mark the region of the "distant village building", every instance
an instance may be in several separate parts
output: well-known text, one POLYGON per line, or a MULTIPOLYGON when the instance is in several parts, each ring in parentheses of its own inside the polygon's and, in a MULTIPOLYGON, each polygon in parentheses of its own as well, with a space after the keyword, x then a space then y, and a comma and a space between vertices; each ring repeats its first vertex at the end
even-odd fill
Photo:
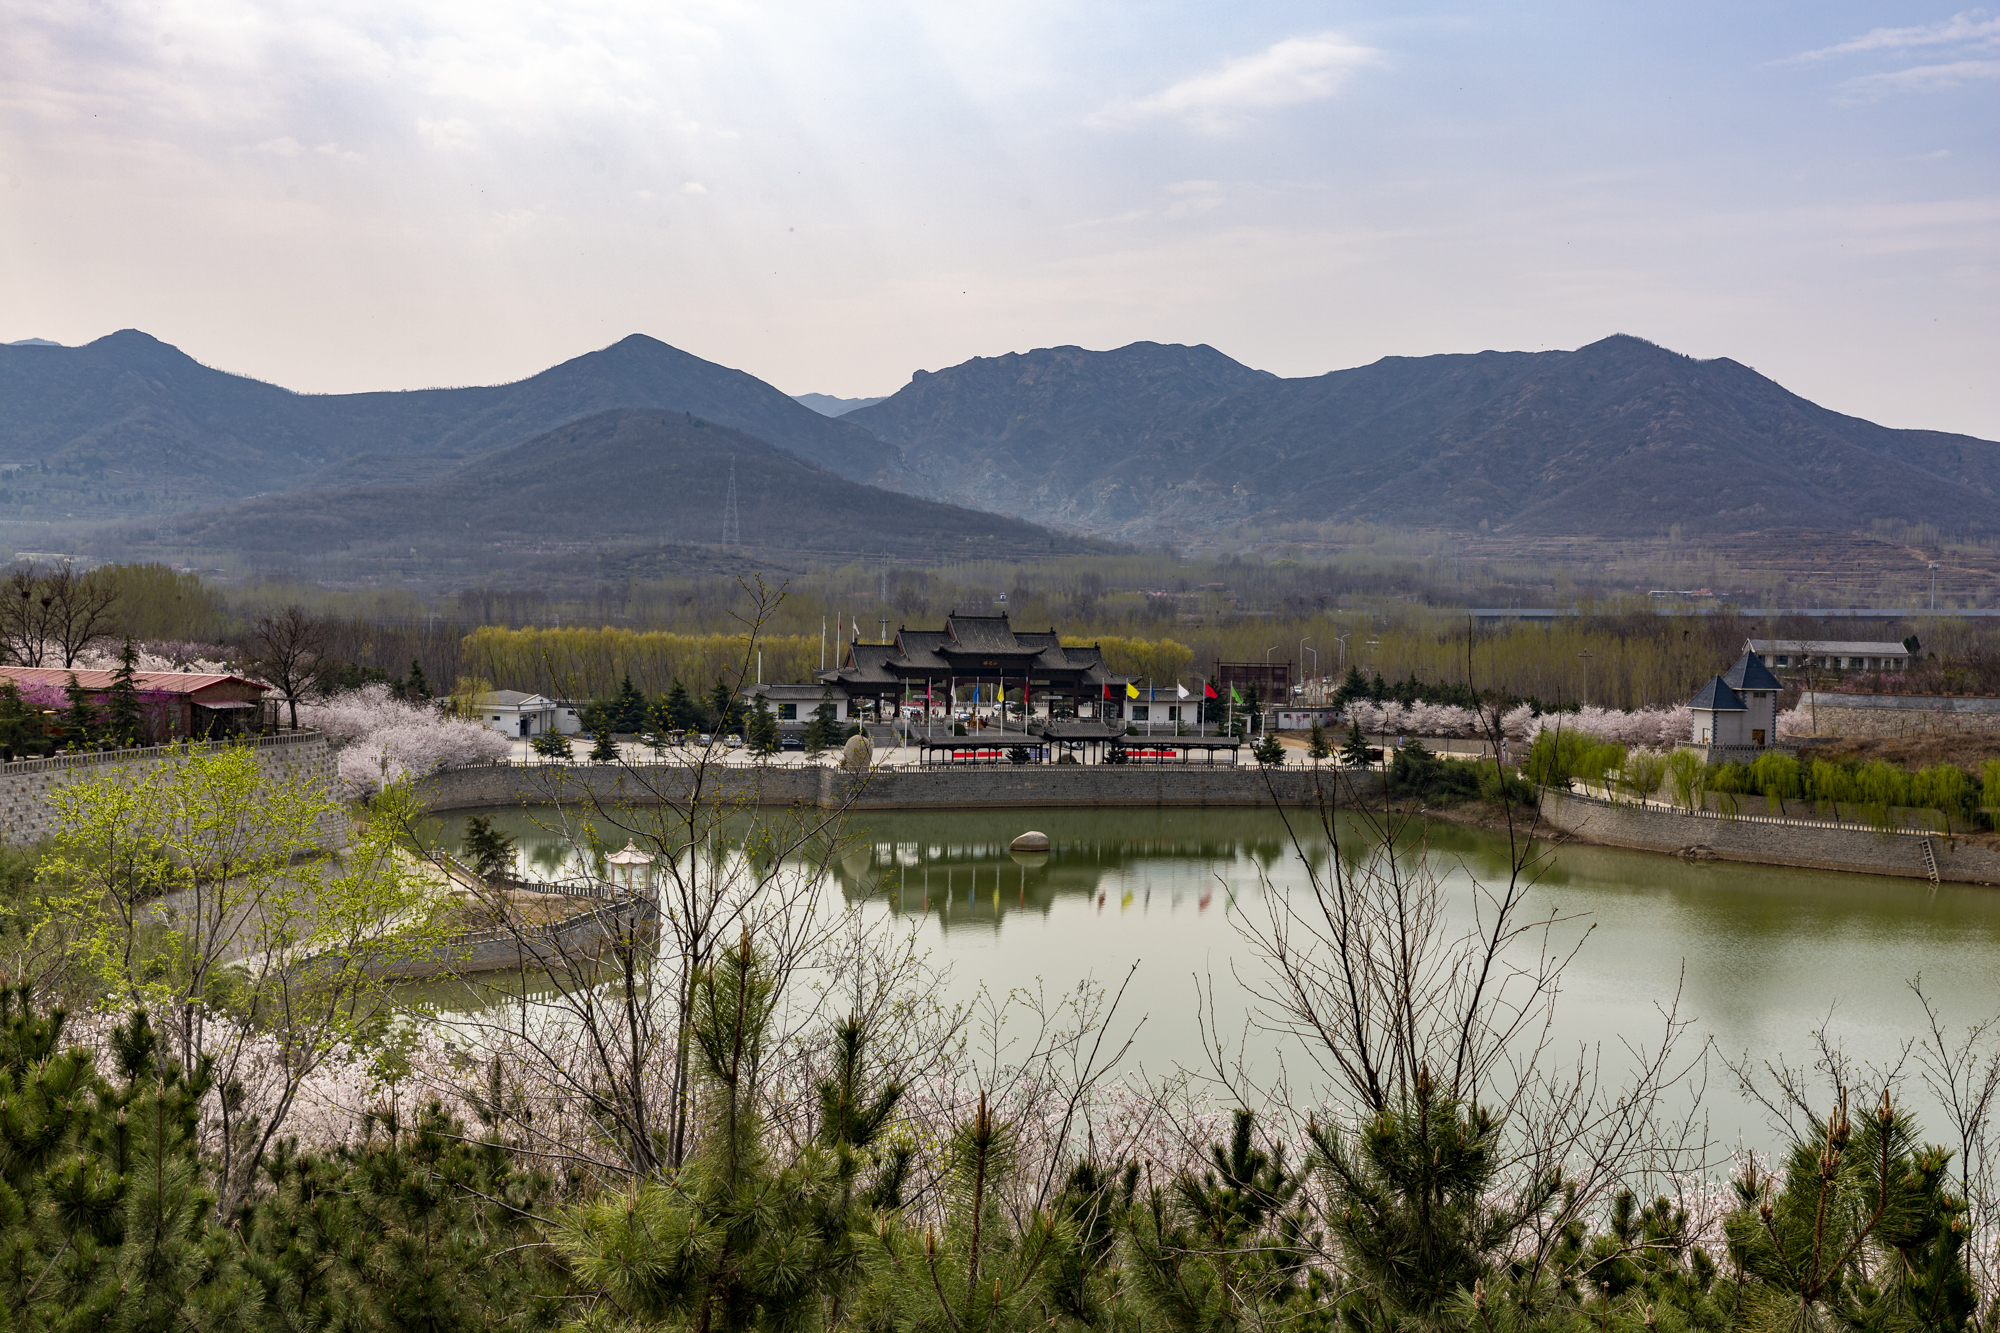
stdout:
POLYGON ((1746 650, 1757 655, 1770 670, 1878 671, 1901 672, 1908 668, 1913 653, 1905 644, 1896 642, 1804 639, 1752 639, 1746 640, 1746 650))
POLYGON ((1777 698, 1783 687, 1755 651, 1747 651, 1726 672, 1711 679, 1690 701, 1692 743, 1700 746, 1764 749, 1776 742, 1777 698))
MULTIPOLYGON (((134 687, 141 700, 148 742, 213 738, 256 731, 267 722, 264 706, 269 686, 231 674, 186 672, 134 672, 134 687)), ((67 708, 67 691, 71 681, 91 696, 92 705, 101 708, 116 676, 114 671, 0 666, 0 680, 11 681, 27 696, 55 708, 67 708)))
POLYGON ((743 688, 742 697, 753 707, 759 698, 767 700, 780 728, 804 727, 812 721, 816 711, 830 692, 835 721, 845 724, 850 720, 850 700, 844 688, 822 684, 794 684, 759 684, 743 688))
POLYGON ((513 690, 498 690, 477 696, 478 721, 510 738, 532 738, 550 731, 565 735, 579 734, 583 729, 578 709, 572 702, 513 690))

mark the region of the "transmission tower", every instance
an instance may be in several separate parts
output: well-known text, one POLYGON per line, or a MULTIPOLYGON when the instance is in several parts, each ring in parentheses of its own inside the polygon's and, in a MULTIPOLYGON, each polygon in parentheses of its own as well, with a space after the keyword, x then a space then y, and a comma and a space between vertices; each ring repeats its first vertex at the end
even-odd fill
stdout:
POLYGON ((160 546, 171 545, 177 538, 171 501, 169 460, 167 453, 163 449, 161 457, 162 495, 162 514, 155 538, 160 546))
POLYGON ((733 454, 730 459, 726 496, 723 514, 722 543, 726 546, 740 545, 741 540, 736 479, 733 454))

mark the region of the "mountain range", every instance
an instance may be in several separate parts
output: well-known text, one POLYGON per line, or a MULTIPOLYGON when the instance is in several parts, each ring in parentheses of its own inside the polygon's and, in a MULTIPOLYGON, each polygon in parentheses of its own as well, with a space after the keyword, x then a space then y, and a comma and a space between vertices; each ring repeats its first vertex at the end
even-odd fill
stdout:
POLYGON ((181 517, 176 541, 198 549, 232 550, 258 566, 340 567, 346 575, 395 569, 414 556, 427 570, 456 569, 470 575, 497 568, 545 565, 579 554, 724 544, 748 552, 824 561, 890 556, 907 561, 946 555, 1017 560, 1101 549, 1099 544, 997 514, 972 511, 857 483, 747 434, 686 413, 630 409, 599 412, 464 464, 445 476, 423 482, 329 487, 257 498, 181 517), (734 532, 724 531, 732 501, 734 532))
POLYGON ((128 329, 80 347, 0 345, 0 518, 73 519, 138 540, 129 520, 179 512, 178 545, 255 552, 436 550, 467 561, 552 540, 577 544, 718 541, 728 453, 738 458, 745 545, 755 531, 793 551, 952 553, 983 544, 1014 552, 1079 548, 1077 538, 1177 542, 1249 527, 1357 522, 1510 536, 1720 534, 1773 529, 1852 531, 1894 519, 1972 536, 1999 528, 2000 445, 1964 435, 1888 428, 1819 407, 1731 359, 1696 360, 1622 334, 1570 351, 1393 357, 1316 377, 1280 378, 1206 347, 1138 343, 1105 352, 1058 346, 923 371, 882 401, 789 396, 765 382, 638 334, 510 385, 312 396, 211 369, 148 335, 128 329))
POLYGON ((123 330, 80 347, 0 346, 0 464, 24 464, 0 512, 32 504, 38 517, 111 517, 158 511, 164 494, 173 506, 329 485, 410 482, 446 475, 472 459, 606 409, 647 408, 684 412, 743 431, 853 479, 916 490, 897 452, 864 431, 816 412, 754 377, 637 334, 514 383, 499 386, 311 396, 203 366, 184 353, 137 330, 123 330))
POLYGON ((1614 336, 1573 351, 1396 357, 1319 376, 1286 380, 1244 367, 1211 348, 1138 344, 1102 353, 1067 347, 971 361, 916 378, 892 397, 842 416, 895 446, 946 498, 1105 536, 1143 539, 1241 524, 1353 522, 1524 535, 1718 533, 1777 527, 1847 531, 1880 519, 1927 522, 1960 534, 1994 531, 2000 445, 1968 436, 1887 428, 1817 406, 1731 359, 1694 360, 1633 336, 1614 336))

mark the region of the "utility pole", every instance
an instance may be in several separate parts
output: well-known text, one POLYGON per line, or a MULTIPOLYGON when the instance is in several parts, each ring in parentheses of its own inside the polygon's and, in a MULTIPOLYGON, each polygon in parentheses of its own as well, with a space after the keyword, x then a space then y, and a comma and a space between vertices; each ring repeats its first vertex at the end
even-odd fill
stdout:
POLYGON ((1939 562, 1932 561, 1928 566, 1931 576, 1930 611, 1935 615, 1936 607, 1937 576, 1940 566, 1939 562))
POLYGON ((1584 679, 1583 702, 1584 706, 1589 706, 1589 665, 1593 654, 1586 649, 1578 655, 1584 664, 1584 679))

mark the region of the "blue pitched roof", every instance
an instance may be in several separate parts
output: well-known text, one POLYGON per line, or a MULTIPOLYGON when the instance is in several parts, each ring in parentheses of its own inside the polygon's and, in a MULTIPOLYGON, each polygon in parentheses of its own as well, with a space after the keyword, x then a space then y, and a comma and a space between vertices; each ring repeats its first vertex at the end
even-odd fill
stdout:
POLYGON ((1713 711, 1747 711, 1745 704, 1740 697, 1721 676, 1716 676, 1696 694, 1689 704, 1690 709, 1713 711))
POLYGON ((1747 651, 1720 678, 1735 690, 1759 690, 1780 691, 1785 687, 1764 664, 1760 656, 1753 651, 1747 651))

